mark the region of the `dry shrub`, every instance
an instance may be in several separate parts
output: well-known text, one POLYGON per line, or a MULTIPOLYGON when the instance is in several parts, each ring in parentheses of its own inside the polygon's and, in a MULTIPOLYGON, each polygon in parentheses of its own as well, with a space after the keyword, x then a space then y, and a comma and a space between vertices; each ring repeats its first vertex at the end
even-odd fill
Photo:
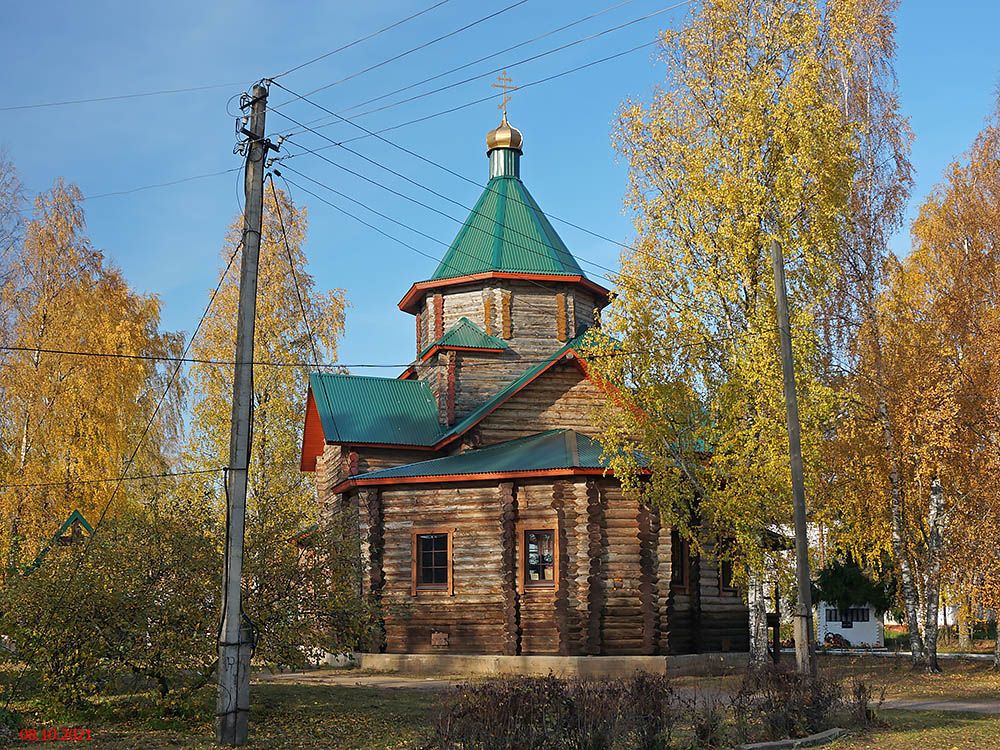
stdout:
POLYGON ((545 678, 506 678, 461 686, 455 691, 440 718, 430 747, 442 750, 514 750, 529 747, 541 750, 669 750, 675 726, 683 712, 665 676, 638 673, 630 678, 611 680, 560 680, 551 675, 545 678))

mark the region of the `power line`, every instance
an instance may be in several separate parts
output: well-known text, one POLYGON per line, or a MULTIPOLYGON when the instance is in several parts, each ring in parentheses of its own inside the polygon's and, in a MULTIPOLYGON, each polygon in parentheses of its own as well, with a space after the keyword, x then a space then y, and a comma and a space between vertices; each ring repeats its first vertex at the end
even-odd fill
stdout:
MULTIPOLYGON (((604 57, 571 68, 518 86, 519 91, 530 88, 624 56, 656 44, 656 40, 652 40, 604 57)), ((456 112, 497 98, 503 94, 497 93, 484 96, 446 109, 373 131, 374 133, 381 134, 456 112)), ((357 136, 339 141, 334 144, 319 147, 314 151, 320 151, 370 137, 367 133, 357 136)), ((363 112, 354 116, 359 117, 364 116, 368 112, 363 112)), ((283 161, 298 155, 282 157, 283 161)))
MULTIPOLYGON (((164 388, 146 424, 125 464, 123 471, 117 480, 107 501, 102 508, 99 516, 65 585, 68 590, 75 579, 91 547, 93 541, 120 489, 125 481, 145 438, 149 432, 163 403, 166 399, 181 368, 182 363, 178 362, 170 375, 164 388)), ((182 357, 186 357, 194 342, 228 273, 243 245, 245 239, 241 237, 240 241, 232 253, 204 310, 182 353, 182 357)), ((18 691, 31 660, 26 658, 5 703, 7 709, 18 691)), ((48 613, 44 621, 43 630, 48 626, 58 606, 56 604, 48 613)))
POLYGON ((320 61, 380 35, 385 32, 402 25, 447 3, 450 0, 442 0, 430 6, 357 39, 330 51, 313 58, 271 77, 272 81, 320 61))
POLYGON ((221 472, 224 466, 210 469, 160 473, 156 474, 134 475, 126 477, 119 476, 93 479, 80 479, 35 483, 0 484, 0 489, 17 488, 29 488, 62 487, 69 485, 92 484, 125 481, 134 481, 151 479, 172 478, 221 472))
POLYGON ((472 61, 402 87, 388 93, 377 96, 346 108, 348 112, 361 107, 441 78, 503 54, 513 51, 600 16, 625 5, 632 3, 635 0, 623 0, 601 10, 534 37, 489 54, 472 61))
MULTIPOLYGON (((357 117, 382 111, 436 94, 478 80, 491 76, 497 73, 523 65, 626 28, 688 4, 694 0, 682 0, 682 1, 620 24, 571 41, 556 47, 482 73, 403 99, 360 113, 357 117)), ((287 91, 298 99, 306 100, 312 93, 300 95, 279 84, 275 84, 287 91)), ((308 102, 334 116, 340 121, 347 121, 343 117, 313 102, 308 102)), ((429 81, 456 71, 476 63, 469 63, 433 77, 429 81)), ((569 26, 564 26, 543 36, 554 33, 569 26)), ((495 53, 481 59, 487 59, 500 53, 495 53)), ((402 89, 410 88, 420 84, 413 84, 402 89)), ((290 131, 287 136, 294 135, 295 131, 290 131)), ((388 94, 375 98, 380 99, 390 95, 388 94)), ((313 121, 307 124, 314 124, 319 121, 313 121)), ((363 106, 359 104, 350 109, 363 106)), ((318 125, 319 128, 327 125, 318 125)), ((524 41, 521 45, 529 43, 524 41)), ((578 21, 573 24, 582 22, 578 21)))
MULTIPOLYGON (((534 240, 535 238, 510 226, 502 225, 495 217, 491 217, 476 210, 429 187, 424 184, 409 177, 347 146, 340 145, 344 150, 400 178, 413 185, 463 209, 486 219, 501 227, 501 231, 508 230, 521 235, 528 239, 534 240)), ((355 122, 351 119, 341 118, 346 122, 390 145, 454 175, 466 180, 470 183, 480 187, 480 183, 465 177, 430 159, 422 156, 393 142, 355 122)), ((617 272, 614 269, 584 258, 584 262, 592 266, 613 274, 617 272)), ((525 206, 537 216, 542 213, 534 206, 515 197, 512 202, 525 206)), ((314 152, 313 154, 339 168, 352 171, 314 152)), ((325 135, 307 127, 306 129, 332 143, 337 143, 325 135)), ((558 251, 560 249, 547 242, 541 242, 542 245, 550 249, 558 251)), ((541 256, 542 254, 523 246, 517 245, 522 249, 541 256)), ((300 148, 304 147, 287 137, 287 142, 300 148)), ((449 215, 442 214, 463 225, 463 221, 449 215)), ((280 112, 278 114, 292 121, 297 122, 292 118, 280 112)), ((614 280, 606 276, 601 275, 601 277, 613 284, 614 280)), ((496 194, 497 191, 487 185, 485 189, 496 194)), ((310 101, 315 106, 328 111, 323 107, 310 101)), ((375 184, 385 187, 376 182, 375 184)), ((362 179, 369 179, 362 176, 362 179)), ((620 245, 623 243, 614 243, 620 245)), ((282 84, 274 84, 280 86, 282 84)))
MULTIPOLYGON (((529 0, 517 0, 517 1, 499 10, 475 20, 449 32, 397 54, 393 56, 312 90, 306 95, 311 95, 330 88, 391 63, 400 59, 467 30, 486 21, 525 4, 529 0)), ((269 108, 269 110, 274 111, 298 100, 296 97, 269 108)))
MULTIPOLYGON (((172 186, 192 181, 239 172, 243 167, 236 167, 219 171, 194 175, 169 181, 140 186, 121 190, 82 196, 81 201, 88 201, 103 198, 130 194, 157 188, 172 186)), ((35 208, 29 208, 17 209, 18 213, 30 214, 35 212, 35 208)))
MULTIPOLYGON (((419 153, 405 147, 381 135, 376 131, 372 131, 359 124, 352 119, 333 112, 325 107, 304 96, 303 100, 355 127, 400 151, 414 157, 466 182, 481 187, 481 183, 453 170, 442 164, 419 153)), ((636 252, 640 252, 636 247, 613 239, 568 220, 546 213, 546 217, 608 242, 636 252)), ((506 199, 524 206, 534 213, 538 213, 536 207, 519 199, 519 197, 507 195, 506 199)), ((617 273, 612 269, 584 259, 587 263, 612 273, 617 273)), ((325 138, 325 136, 315 131, 306 123, 305 131, 311 131, 320 136, 325 138)), ((484 189, 494 193, 498 192, 488 185, 484 189)), ((280 111, 278 114, 290 119, 280 111)), ((355 152, 345 147, 351 154, 355 152)), ((275 84, 283 88, 280 84, 275 84)))
POLYGON ((238 82, 232 82, 192 87, 158 90, 136 93, 57 101, 29 104, 25 104, 0 107, 0 112, 46 108, 81 104, 113 101, 195 92, 243 85, 238 82))

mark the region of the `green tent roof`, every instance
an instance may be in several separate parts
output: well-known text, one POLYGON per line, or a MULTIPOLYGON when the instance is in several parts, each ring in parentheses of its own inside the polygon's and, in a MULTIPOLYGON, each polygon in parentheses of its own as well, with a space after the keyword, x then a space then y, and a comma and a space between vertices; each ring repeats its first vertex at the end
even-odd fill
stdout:
POLYGON ((491 179, 433 275, 432 281, 494 271, 521 273, 585 276, 584 272, 521 181, 514 177, 502 176, 491 179))
POLYGON ((436 402, 427 383, 419 380, 407 380, 362 376, 315 373, 310 375, 310 383, 326 441, 336 443, 373 443, 428 446, 435 444, 441 430, 436 402))
POLYGON ((507 343, 501 339, 487 334, 466 317, 462 317, 459 321, 447 330, 440 338, 429 345, 420 353, 419 358, 423 358, 425 354, 436 347, 441 348, 456 347, 466 349, 481 349, 492 350, 509 348, 507 343))
POLYGON ((601 458, 602 448, 595 440, 571 430, 557 429, 450 456, 374 471, 351 478, 359 483, 368 480, 480 474, 484 473, 537 472, 560 469, 606 469, 608 464, 601 458))

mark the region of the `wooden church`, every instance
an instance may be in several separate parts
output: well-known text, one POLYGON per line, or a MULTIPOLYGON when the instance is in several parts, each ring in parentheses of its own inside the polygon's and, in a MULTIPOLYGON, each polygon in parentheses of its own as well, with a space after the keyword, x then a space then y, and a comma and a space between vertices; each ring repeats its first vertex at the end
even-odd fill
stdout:
POLYGON ((490 181, 431 278, 414 283, 398 305, 415 319, 416 358, 397 378, 316 373, 309 380, 301 469, 315 474, 319 500, 326 516, 347 520, 361 562, 363 591, 380 603, 385 635, 381 648, 390 653, 637 655, 748 650, 748 613, 725 565, 689 554, 687 544, 661 523, 658 513, 624 493, 605 467, 591 417, 594 405, 608 397, 589 378, 579 344, 608 302, 608 289, 588 278, 520 179, 522 134, 507 122, 506 111, 499 126, 486 136, 490 181))

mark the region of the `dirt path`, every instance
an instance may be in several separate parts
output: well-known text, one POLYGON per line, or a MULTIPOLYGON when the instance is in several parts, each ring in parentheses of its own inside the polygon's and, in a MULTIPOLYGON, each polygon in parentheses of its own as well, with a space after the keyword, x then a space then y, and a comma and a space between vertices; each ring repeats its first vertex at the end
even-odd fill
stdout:
MULTIPOLYGON (((387 673, 368 673, 349 671, 319 670, 317 671, 259 675, 254 678, 254 682, 281 682, 348 687, 360 687, 380 689, 410 689, 432 691, 446 690, 469 680, 461 675, 427 677, 387 673)), ((885 700, 883 708, 916 711, 941 711, 974 713, 987 715, 1000 714, 1000 700, 961 698, 927 699, 920 698, 898 698, 885 700)), ((704 689, 687 685, 677 691, 686 696, 721 700, 726 698, 727 693, 716 686, 709 686, 704 689)))

